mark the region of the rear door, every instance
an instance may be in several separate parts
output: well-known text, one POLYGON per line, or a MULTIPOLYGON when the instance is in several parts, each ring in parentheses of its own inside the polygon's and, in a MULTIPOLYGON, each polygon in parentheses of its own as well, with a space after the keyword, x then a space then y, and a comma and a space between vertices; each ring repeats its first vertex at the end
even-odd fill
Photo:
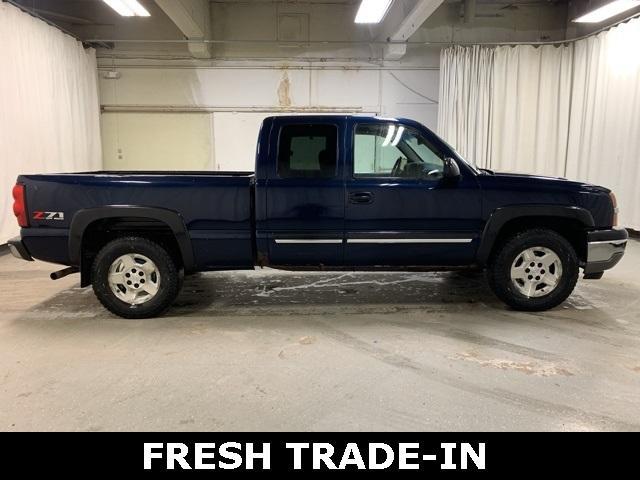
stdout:
POLYGON ((439 143, 430 132, 415 125, 354 118, 351 127, 351 153, 347 162, 349 169, 346 176, 346 233, 345 264, 357 266, 367 265, 412 266, 463 265, 473 262, 481 226, 481 207, 479 187, 474 175, 467 169, 463 169, 462 176, 453 182, 444 179, 442 173, 446 152, 438 147, 439 143))
POLYGON ((270 135, 266 196, 267 240, 269 244, 269 263, 273 265, 292 266, 338 266, 343 264, 343 252, 345 201, 343 173, 343 162, 339 161, 344 130, 341 126, 342 119, 338 117, 294 118, 274 119, 270 135))

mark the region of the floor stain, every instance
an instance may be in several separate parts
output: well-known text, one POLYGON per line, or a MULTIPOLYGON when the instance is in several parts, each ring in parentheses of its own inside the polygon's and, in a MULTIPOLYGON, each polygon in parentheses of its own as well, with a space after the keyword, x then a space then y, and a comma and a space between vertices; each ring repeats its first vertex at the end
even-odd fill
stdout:
POLYGON ((287 71, 285 70, 282 75, 277 91, 279 106, 282 107, 286 107, 291 106, 292 102, 290 94, 291 84, 287 71))
POLYGON ((316 339, 315 337, 311 336, 302 336, 298 341, 299 344, 304 345, 309 345, 315 343, 316 339))
POLYGON ((547 377, 559 375, 564 376, 574 376, 573 372, 566 368, 549 363, 543 363, 531 361, 521 362, 505 359, 481 359, 478 354, 473 352, 469 353, 465 352, 451 357, 450 358, 457 360, 462 360, 476 363, 484 367, 490 367, 505 370, 512 370, 524 373, 528 375, 532 375, 542 377, 547 377))

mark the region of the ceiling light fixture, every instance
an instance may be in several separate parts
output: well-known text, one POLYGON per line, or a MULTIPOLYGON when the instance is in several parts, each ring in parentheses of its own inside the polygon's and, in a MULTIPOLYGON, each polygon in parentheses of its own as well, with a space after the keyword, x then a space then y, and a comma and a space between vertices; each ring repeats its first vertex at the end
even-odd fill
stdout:
POLYGON ((580 17, 573 20, 573 22, 580 23, 598 23, 621 13, 632 8, 640 6, 640 0, 615 0, 591 11, 580 17))
POLYGON ((357 23, 364 23, 375 24, 380 22, 386 14, 393 0, 362 0, 356 15, 354 22, 357 23))
POLYGON ((102 0, 119 14, 126 17, 138 16, 143 17, 149 17, 150 13, 136 0, 102 0))

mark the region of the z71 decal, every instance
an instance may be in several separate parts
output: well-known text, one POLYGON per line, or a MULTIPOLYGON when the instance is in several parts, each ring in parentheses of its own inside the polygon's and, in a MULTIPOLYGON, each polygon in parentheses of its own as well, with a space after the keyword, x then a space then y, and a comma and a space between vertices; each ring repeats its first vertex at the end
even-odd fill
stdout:
POLYGON ((53 212, 37 211, 33 211, 33 220, 56 220, 60 221, 64 220, 64 212, 53 212))

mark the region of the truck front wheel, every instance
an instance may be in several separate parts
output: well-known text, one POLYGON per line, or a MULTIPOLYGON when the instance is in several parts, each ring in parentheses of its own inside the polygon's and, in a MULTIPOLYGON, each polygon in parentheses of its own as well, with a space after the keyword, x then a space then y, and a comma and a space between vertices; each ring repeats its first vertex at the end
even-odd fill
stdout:
POLYGON ((487 274, 489 285, 499 299, 515 309, 530 311, 540 311, 552 308, 563 302, 572 292, 576 284, 579 272, 577 255, 573 247, 565 238, 554 231, 546 229, 531 229, 516 234, 499 247, 489 263, 487 274))
POLYGON ((123 237, 111 241, 102 248, 93 261, 91 273, 93 289, 97 297, 104 307, 113 313, 124 318, 136 319, 154 317, 164 312, 173 302, 179 291, 179 272, 174 261, 167 251, 157 243, 142 237, 123 237))

